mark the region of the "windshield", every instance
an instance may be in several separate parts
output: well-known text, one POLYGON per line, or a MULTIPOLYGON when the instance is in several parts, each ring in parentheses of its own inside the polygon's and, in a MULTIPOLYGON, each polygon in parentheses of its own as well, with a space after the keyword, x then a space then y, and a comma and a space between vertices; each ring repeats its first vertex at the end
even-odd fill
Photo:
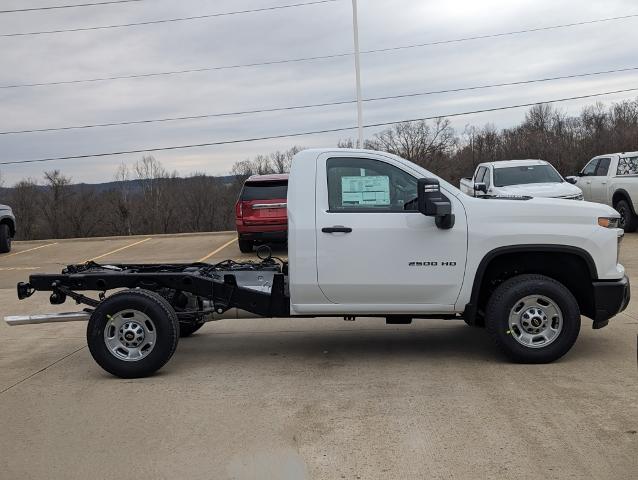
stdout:
POLYGON ((562 183, 563 179, 554 168, 549 165, 531 165, 527 166, 523 166, 500 168, 494 168, 494 185, 500 187, 514 185, 540 183, 562 183))

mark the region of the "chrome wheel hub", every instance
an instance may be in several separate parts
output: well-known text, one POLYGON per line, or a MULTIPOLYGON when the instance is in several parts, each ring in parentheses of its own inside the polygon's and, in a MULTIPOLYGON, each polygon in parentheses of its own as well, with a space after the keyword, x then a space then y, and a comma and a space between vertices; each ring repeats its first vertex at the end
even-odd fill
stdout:
POLYGON ((151 319, 145 314, 136 310, 123 310, 109 317, 104 332, 104 338, 105 344, 112 355, 121 360, 128 361, 138 361, 146 357, 154 348, 156 341, 156 333, 155 326, 151 319))
POLYGON ((558 305, 554 301, 547 297, 540 295, 532 295, 523 298, 516 302, 509 315, 509 332, 517 342, 527 347, 534 348, 539 348, 547 346, 556 340, 562 331, 563 321, 563 315, 558 305))

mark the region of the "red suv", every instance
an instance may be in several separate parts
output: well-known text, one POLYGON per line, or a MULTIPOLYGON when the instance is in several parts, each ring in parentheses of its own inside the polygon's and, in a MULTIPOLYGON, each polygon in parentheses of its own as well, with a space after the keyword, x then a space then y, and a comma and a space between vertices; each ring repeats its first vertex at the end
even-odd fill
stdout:
POLYGON ((236 219, 236 226, 240 251, 246 253, 251 252, 255 243, 274 242, 285 242, 287 238, 287 198, 288 174, 274 174, 272 175, 254 175, 248 178, 245 183, 235 207, 236 219))

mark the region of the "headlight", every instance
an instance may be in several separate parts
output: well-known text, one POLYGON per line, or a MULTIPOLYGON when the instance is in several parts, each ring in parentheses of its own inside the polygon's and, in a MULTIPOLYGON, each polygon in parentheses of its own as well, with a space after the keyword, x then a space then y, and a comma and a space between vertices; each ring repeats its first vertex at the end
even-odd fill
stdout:
POLYGON ((572 197, 576 200, 584 201, 582 200, 584 200, 584 196, 581 192, 581 194, 579 194, 574 197, 572 197))
POLYGON ((598 225, 602 227, 609 228, 618 228, 619 226, 619 221, 620 221, 619 217, 599 217, 598 220, 598 225))

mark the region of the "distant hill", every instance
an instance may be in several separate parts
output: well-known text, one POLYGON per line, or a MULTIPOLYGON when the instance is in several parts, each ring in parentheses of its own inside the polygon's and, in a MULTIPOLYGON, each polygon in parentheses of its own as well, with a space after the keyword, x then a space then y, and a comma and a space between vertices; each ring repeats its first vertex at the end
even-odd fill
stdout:
MULTIPOLYGON (((93 189, 98 194, 114 189, 119 188, 122 184, 126 184, 129 190, 133 193, 141 191, 144 180, 133 179, 135 180, 119 181, 115 181, 100 183, 82 183, 72 184, 70 188, 84 188, 88 187, 93 189)), ((238 177, 234 175, 227 175, 225 176, 211 176, 222 180, 223 184, 230 184, 238 177)), ((5 202, 12 190, 12 187, 0 188, 0 204, 4 198, 5 202)), ((44 189, 47 187, 43 185, 39 185, 39 188, 44 189)), ((187 179, 190 177, 179 177, 182 179, 187 179)))

